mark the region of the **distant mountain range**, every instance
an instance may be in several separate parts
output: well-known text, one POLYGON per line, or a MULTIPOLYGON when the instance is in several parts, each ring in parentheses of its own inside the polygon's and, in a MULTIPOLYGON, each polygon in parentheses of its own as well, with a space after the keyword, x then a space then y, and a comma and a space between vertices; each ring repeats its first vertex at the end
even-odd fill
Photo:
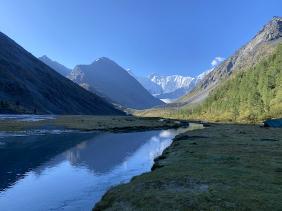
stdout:
POLYGON ((147 77, 140 77, 136 76, 132 73, 135 78, 152 94, 156 97, 166 102, 171 102, 183 96, 195 88, 198 83, 204 78, 204 76, 211 72, 214 69, 210 69, 202 73, 196 77, 185 76, 179 75, 163 76, 156 74, 152 74, 147 77))
POLYGON ((212 69, 205 71, 196 77, 184 76, 178 75, 164 76, 156 74, 152 74, 147 77, 136 76, 131 70, 125 70, 110 59, 104 57, 96 60, 91 65, 78 65, 72 70, 44 55, 44 56, 38 58, 43 62, 54 69, 61 74, 67 77, 89 91, 93 92, 113 103, 121 105, 124 107, 139 109, 145 109, 164 104, 160 100, 166 103, 170 103, 185 95, 195 88, 198 83, 209 73, 214 69, 212 69), (120 81, 116 80, 112 81, 112 77, 118 76, 120 77, 120 81), (131 81, 131 87, 129 87, 129 83, 125 83, 125 81, 131 81), (135 96, 139 95, 139 97, 132 98, 133 91, 135 96), (141 88, 138 82, 146 89, 141 88), (117 93, 123 93, 123 95, 117 95, 117 93), (150 96, 147 91, 155 97, 150 96), (102 72, 106 74, 101 75, 102 72), (160 99, 158 101, 154 98, 160 99), (116 90, 113 90, 114 86, 116 90), (111 81, 110 84, 107 82, 111 81))
POLYGON ((109 115, 122 115, 125 113, 113 107, 114 106, 98 96, 89 92, 61 75, 28 52, 4 34, 0 32, 0 113, 42 113, 65 114, 86 114, 109 115))
POLYGON ((158 106, 163 104, 160 100, 168 103, 175 100, 191 91, 196 85, 210 70, 203 73, 195 78, 187 76, 175 75, 167 76, 163 76, 156 74, 152 74, 147 77, 137 77, 132 71, 128 70, 127 71, 118 65, 113 61, 105 57, 98 59, 89 65, 78 65, 72 70, 44 55, 44 56, 38 58, 43 62, 54 69, 61 74, 66 77, 77 83, 84 88, 101 96, 111 102, 130 108, 141 109, 152 108, 150 107, 158 106), (119 80, 112 81, 112 77, 116 77, 116 76, 120 77, 119 80), (135 96, 139 95, 139 98, 132 98, 133 91, 135 96), (129 83, 124 81, 131 81, 131 87, 129 87, 129 83), (138 83, 138 82, 144 87, 142 89, 138 83), (117 93, 123 93, 123 95, 117 95, 117 93), (102 72, 106 74, 101 75, 102 72), (154 97, 150 96, 151 93, 154 97), (114 86, 116 90, 113 90, 114 86))

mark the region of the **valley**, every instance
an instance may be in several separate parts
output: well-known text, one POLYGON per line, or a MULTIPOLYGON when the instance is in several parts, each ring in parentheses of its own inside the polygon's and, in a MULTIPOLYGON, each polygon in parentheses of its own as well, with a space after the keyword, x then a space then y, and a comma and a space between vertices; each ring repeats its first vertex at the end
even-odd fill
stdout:
POLYGON ((3 16, 6 10, 0 9, 0 210, 11 211, 26 210, 30 211, 45 210, 204 210, 282 210, 282 17, 272 15, 278 11, 272 4, 259 2, 255 5, 242 1, 238 7, 220 4, 207 2, 202 6, 195 2, 162 3, 141 1, 117 3, 110 0, 65 4, 61 2, 47 3, 37 2, 8 6, 14 9, 3 16), (259 11, 272 11, 256 14, 255 7, 259 11), (234 15, 235 7, 238 14, 234 15))
POLYGON ((203 78, 195 88, 189 93, 183 96, 173 103, 166 106, 139 111, 135 111, 134 115, 151 117, 156 116, 160 116, 168 118, 174 118, 196 120, 202 120, 214 122, 260 123, 266 119, 277 118, 281 118, 282 114, 282 98, 281 96, 282 72, 281 68, 282 64, 282 38, 282 21, 280 17, 275 17, 267 24, 263 28, 254 38, 230 57, 203 78))

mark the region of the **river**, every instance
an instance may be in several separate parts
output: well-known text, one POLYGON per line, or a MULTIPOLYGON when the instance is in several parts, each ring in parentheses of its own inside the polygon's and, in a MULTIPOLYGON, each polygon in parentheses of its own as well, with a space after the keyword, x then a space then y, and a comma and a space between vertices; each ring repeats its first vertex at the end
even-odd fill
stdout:
POLYGON ((177 134, 185 129, 172 129, 168 130, 158 130, 142 132, 117 133, 99 132, 92 132, 88 133, 78 132, 50 133, 12 136, 6 134, 0 137, 0 211, 12 210, 14 211, 21 210, 90 210, 100 200, 103 195, 110 187, 118 184, 127 182, 134 176, 150 171, 154 158, 160 155, 171 143, 176 134, 177 134))

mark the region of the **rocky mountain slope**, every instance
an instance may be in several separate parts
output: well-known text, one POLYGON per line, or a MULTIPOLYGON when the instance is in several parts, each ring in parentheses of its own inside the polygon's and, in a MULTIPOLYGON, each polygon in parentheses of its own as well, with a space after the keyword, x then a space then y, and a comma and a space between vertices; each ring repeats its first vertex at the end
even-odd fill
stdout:
POLYGON ((193 104, 201 102, 208 97, 210 91, 217 87, 220 83, 228 78, 232 74, 241 70, 245 70, 251 67, 260 61, 273 53, 275 48, 276 48, 277 44, 281 42, 282 30, 282 17, 274 17, 269 23, 265 25, 261 31, 248 43, 237 51, 234 55, 230 57, 223 62, 210 73, 206 76, 203 79, 196 87, 193 91, 179 100, 178 102, 185 104, 193 104))
POLYGON ((61 75, 39 60, 16 43, 4 34, 0 32, 0 113, 42 113, 65 114, 79 114, 120 115, 124 113, 114 108, 111 104, 110 104, 96 95, 85 90, 76 84, 61 75))
POLYGON ((163 104, 163 102, 153 96, 132 76, 124 69, 110 59, 104 57, 99 59, 89 65, 78 65, 73 69, 68 77, 70 79, 86 89, 103 97, 112 102, 123 106, 128 108, 141 109, 149 108, 163 104))
POLYGON ((56 61, 51 60, 50 58, 45 55, 44 56, 37 58, 40 60, 50 67, 55 70, 59 73, 64 76, 67 76, 71 71, 72 70, 68 68, 61 64, 56 61))
POLYGON ((215 121, 226 121, 255 122, 264 120, 270 118, 277 118, 282 117, 282 41, 276 48, 273 54, 264 59, 252 67, 233 73, 231 77, 219 85, 213 90, 202 104, 191 111, 191 109, 186 111, 190 117, 215 121))

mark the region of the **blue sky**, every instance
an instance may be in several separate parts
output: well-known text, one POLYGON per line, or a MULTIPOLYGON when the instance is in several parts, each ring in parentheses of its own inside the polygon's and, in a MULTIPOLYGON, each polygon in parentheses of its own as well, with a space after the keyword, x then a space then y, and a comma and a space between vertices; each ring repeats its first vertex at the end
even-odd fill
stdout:
POLYGON ((0 0, 0 31, 6 34, 36 56, 47 55, 51 58, 71 68, 77 64, 88 64, 100 57, 105 56, 111 58, 125 68, 130 68, 136 75, 146 75, 150 73, 158 73, 163 75, 178 74, 194 76, 211 67, 212 60, 216 57, 228 57, 249 40, 274 16, 281 16, 282 2, 281 0, 196 0, 0 0))

